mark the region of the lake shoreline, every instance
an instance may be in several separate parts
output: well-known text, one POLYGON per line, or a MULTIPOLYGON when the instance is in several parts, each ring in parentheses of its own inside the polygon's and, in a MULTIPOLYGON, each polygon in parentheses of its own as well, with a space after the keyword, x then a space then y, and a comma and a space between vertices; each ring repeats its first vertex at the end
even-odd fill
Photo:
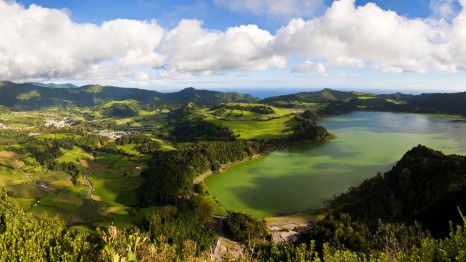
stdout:
POLYGON ((271 152, 266 152, 268 153, 257 154, 247 158, 233 162, 230 162, 226 164, 223 164, 218 171, 209 171, 205 172, 200 175, 196 176, 193 180, 193 184, 198 184, 205 181, 207 178, 213 175, 219 175, 224 173, 233 167, 241 164, 247 162, 263 157, 269 154, 271 152))
MULTIPOLYGON (((457 154, 466 150, 466 144, 457 131, 466 130, 466 123, 450 118, 439 117, 422 114, 379 112, 354 112, 345 116, 327 118, 318 122, 340 138, 331 143, 307 143, 298 147, 294 145, 285 145, 273 148, 266 155, 268 160, 255 162, 238 168, 239 172, 238 176, 216 176, 206 182, 211 193, 218 201, 231 210, 242 210, 259 217, 286 216, 324 207, 334 196, 345 192, 350 186, 357 186, 367 179, 390 170, 406 151, 419 144, 425 145, 449 154, 457 154)), ((219 173, 231 172, 231 168, 250 160, 246 159, 230 165, 219 173)), ((254 159, 262 158, 257 155, 254 159)))

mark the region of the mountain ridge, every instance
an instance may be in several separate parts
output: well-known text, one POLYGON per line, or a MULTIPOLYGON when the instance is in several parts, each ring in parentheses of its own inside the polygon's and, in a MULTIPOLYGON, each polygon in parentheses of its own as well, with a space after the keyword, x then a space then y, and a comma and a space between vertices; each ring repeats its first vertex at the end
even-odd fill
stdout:
POLYGON ((170 105, 181 105, 188 102, 193 102, 199 105, 206 106, 212 106, 219 103, 230 102, 254 102, 260 100, 250 95, 229 92, 225 93, 216 91, 202 90, 192 88, 186 88, 180 91, 172 93, 163 93, 153 90, 95 85, 86 85, 79 87, 68 87, 56 88, 29 83, 18 84, 8 81, 4 81, 0 83, 0 105, 4 105, 13 109, 25 109, 29 110, 53 106, 75 106, 90 107, 100 105, 112 101, 118 101, 132 99, 149 106, 170 105))

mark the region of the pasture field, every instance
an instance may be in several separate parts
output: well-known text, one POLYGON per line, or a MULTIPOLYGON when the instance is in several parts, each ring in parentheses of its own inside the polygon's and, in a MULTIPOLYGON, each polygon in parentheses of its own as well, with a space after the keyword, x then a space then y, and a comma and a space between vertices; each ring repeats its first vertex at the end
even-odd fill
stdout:
POLYGON ((392 99, 386 99, 386 101, 394 104, 407 104, 407 102, 405 101, 399 101, 392 99))
POLYGON ((107 172, 105 172, 104 175, 100 175, 92 174, 88 175, 88 178, 91 182, 94 188, 93 193, 93 200, 103 201, 112 205, 123 205, 130 206, 136 204, 137 200, 135 192, 132 191, 142 184, 143 180, 141 177, 129 177, 122 174, 118 176, 114 173, 109 173, 107 177, 107 172))
POLYGON ((93 159, 92 155, 86 152, 80 148, 75 146, 74 146, 72 150, 63 149, 63 147, 61 150, 63 154, 61 157, 57 158, 57 161, 60 163, 64 162, 69 163, 67 162, 72 162, 76 164, 80 164, 79 161, 81 159, 93 159))
POLYGON ((136 144, 128 144, 124 145, 120 145, 116 146, 117 148, 123 151, 128 154, 133 155, 140 155, 140 153, 134 148, 136 148, 136 144))
POLYGON ((61 193, 62 194, 52 195, 48 195, 40 199, 40 203, 45 206, 58 208, 70 211, 76 211, 76 210, 84 205, 84 202, 82 198, 76 197, 61 193))
POLYGON ((292 133, 291 128, 293 125, 295 120, 294 120, 293 116, 284 117, 263 121, 225 121, 214 118, 207 118, 206 120, 215 124, 225 126, 231 129, 235 134, 235 135, 239 135, 238 139, 261 139, 268 140, 276 138, 284 137, 292 133))
POLYGON ((0 166, 0 184, 5 185, 15 185, 27 182, 27 178, 20 172, 12 168, 4 166, 0 166))
POLYGON ((112 165, 121 158, 122 158, 122 156, 115 154, 106 153, 101 155, 96 158, 97 163, 106 166, 110 166, 112 165))

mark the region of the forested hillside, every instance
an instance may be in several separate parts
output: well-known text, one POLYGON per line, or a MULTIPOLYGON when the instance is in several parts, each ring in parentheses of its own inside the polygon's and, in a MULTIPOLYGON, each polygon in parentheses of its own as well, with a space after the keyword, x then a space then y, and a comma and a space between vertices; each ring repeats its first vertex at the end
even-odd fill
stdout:
POLYGON ((193 88, 187 88, 178 92, 170 93, 162 93, 151 90, 94 85, 88 85, 80 87, 70 87, 52 88, 47 85, 29 84, 31 83, 18 84, 11 82, 5 81, 0 83, 0 104, 17 110, 24 109, 36 109, 54 106, 70 106, 89 107, 103 104, 112 101, 118 101, 132 99, 140 102, 142 106, 150 107, 171 106, 177 106, 189 102, 194 102, 199 105, 206 106, 212 106, 224 102, 251 102, 259 100, 249 95, 202 90, 197 90, 193 88))
POLYGON ((446 236, 449 231, 449 221, 456 225, 461 223, 462 221, 457 209, 466 210, 466 157, 454 155, 447 156, 437 151, 421 146, 417 146, 406 153, 400 161, 388 172, 383 175, 379 175, 364 182, 361 186, 350 189, 348 193, 342 195, 335 199, 334 204, 340 207, 341 212, 347 213, 359 221, 365 221, 372 225, 376 225, 378 219, 389 222, 403 222, 411 224, 418 221, 435 236, 440 237, 446 236))
POLYGON ((429 93, 418 95, 411 95, 399 93, 389 94, 373 94, 364 92, 342 91, 338 91, 330 89, 322 89, 324 90, 313 92, 304 92, 288 95, 279 96, 267 98, 260 101, 262 103, 271 105, 287 107, 306 106, 314 107, 316 112, 320 115, 332 115, 352 112, 353 111, 383 111, 404 112, 427 113, 438 113, 466 115, 466 105, 464 102, 466 98, 466 93, 429 93))
POLYGON ((325 261, 464 261, 466 257, 466 220, 460 211, 466 210, 466 157, 453 155, 449 156, 423 146, 418 146, 407 152, 399 162, 388 172, 367 180, 357 187, 352 188, 332 201, 330 214, 320 219, 309 229, 302 231, 296 245, 264 243, 259 249, 257 257, 278 261, 293 261, 304 256, 311 261, 313 251, 317 251, 325 261))

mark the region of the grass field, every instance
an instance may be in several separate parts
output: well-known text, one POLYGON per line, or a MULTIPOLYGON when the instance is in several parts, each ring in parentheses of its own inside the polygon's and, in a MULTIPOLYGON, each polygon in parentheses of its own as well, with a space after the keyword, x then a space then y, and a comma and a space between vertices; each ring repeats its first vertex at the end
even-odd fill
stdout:
POLYGON ((27 182, 27 180, 25 176, 21 173, 12 168, 4 166, 0 166, 0 184, 3 185, 14 185, 23 183, 27 182))
POLYGON ((373 96, 358 96, 357 98, 360 100, 367 100, 374 99, 377 97, 373 96))
POLYGON ((12 196, 14 197, 25 198, 39 198, 45 195, 46 193, 38 188, 38 187, 28 182, 23 183, 11 185, 6 185, 7 192, 12 196))
POLYGON ((29 210, 31 207, 36 201, 36 199, 34 198, 16 198, 16 199, 21 207, 25 210, 29 210))
POLYGON ((203 197, 209 205, 213 208, 214 212, 215 215, 224 216, 227 214, 227 209, 220 204, 217 199, 216 201, 213 196, 210 194, 208 195, 203 197))
POLYGON ((102 176, 94 175, 88 175, 88 178, 91 182, 94 188, 93 193, 93 199, 106 202, 112 205, 120 205, 120 204, 129 206, 136 204, 137 201, 136 194, 132 191, 141 185, 144 179, 140 177, 126 177, 122 175, 118 178, 116 178, 114 172, 107 177, 106 174, 102 176))
POLYGON ((106 153, 102 155, 97 157, 96 160, 99 164, 107 166, 109 166, 113 164, 121 158, 122 158, 122 156, 114 154, 106 153))
POLYGON ((132 155, 140 155, 140 153, 135 149, 136 145, 136 144, 128 144, 124 145, 116 145, 117 149, 123 150, 124 152, 129 154, 132 155))
POLYGON ((386 99, 386 101, 391 103, 400 105, 401 104, 407 104, 407 102, 405 101, 399 101, 391 99, 386 99))
POLYGON ((105 221, 104 217, 100 214, 97 207, 93 205, 85 205, 77 210, 73 215, 70 220, 70 224, 81 224, 90 223, 98 221, 105 221))
POLYGON ((292 116, 278 118, 266 121, 223 121, 218 119, 212 118, 207 118, 206 120, 216 124, 225 126, 231 129, 235 134, 240 135, 238 139, 253 139, 251 138, 269 140, 274 138, 283 137, 291 134, 290 128, 293 124, 294 120, 292 116))
POLYGON ((65 194, 60 194, 56 195, 50 195, 43 197, 40 201, 41 205, 47 206, 50 207, 54 207, 70 211, 75 211, 82 206, 83 206, 84 202, 82 198, 77 198, 79 197, 72 196, 65 194))
POLYGON ((60 163, 67 162, 65 163, 72 162, 79 165, 79 159, 92 159, 92 155, 86 152, 80 148, 75 146, 72 150, 62 149, 61 150, 63 154, 61 157, 57 158, 57 161, 60 163))

